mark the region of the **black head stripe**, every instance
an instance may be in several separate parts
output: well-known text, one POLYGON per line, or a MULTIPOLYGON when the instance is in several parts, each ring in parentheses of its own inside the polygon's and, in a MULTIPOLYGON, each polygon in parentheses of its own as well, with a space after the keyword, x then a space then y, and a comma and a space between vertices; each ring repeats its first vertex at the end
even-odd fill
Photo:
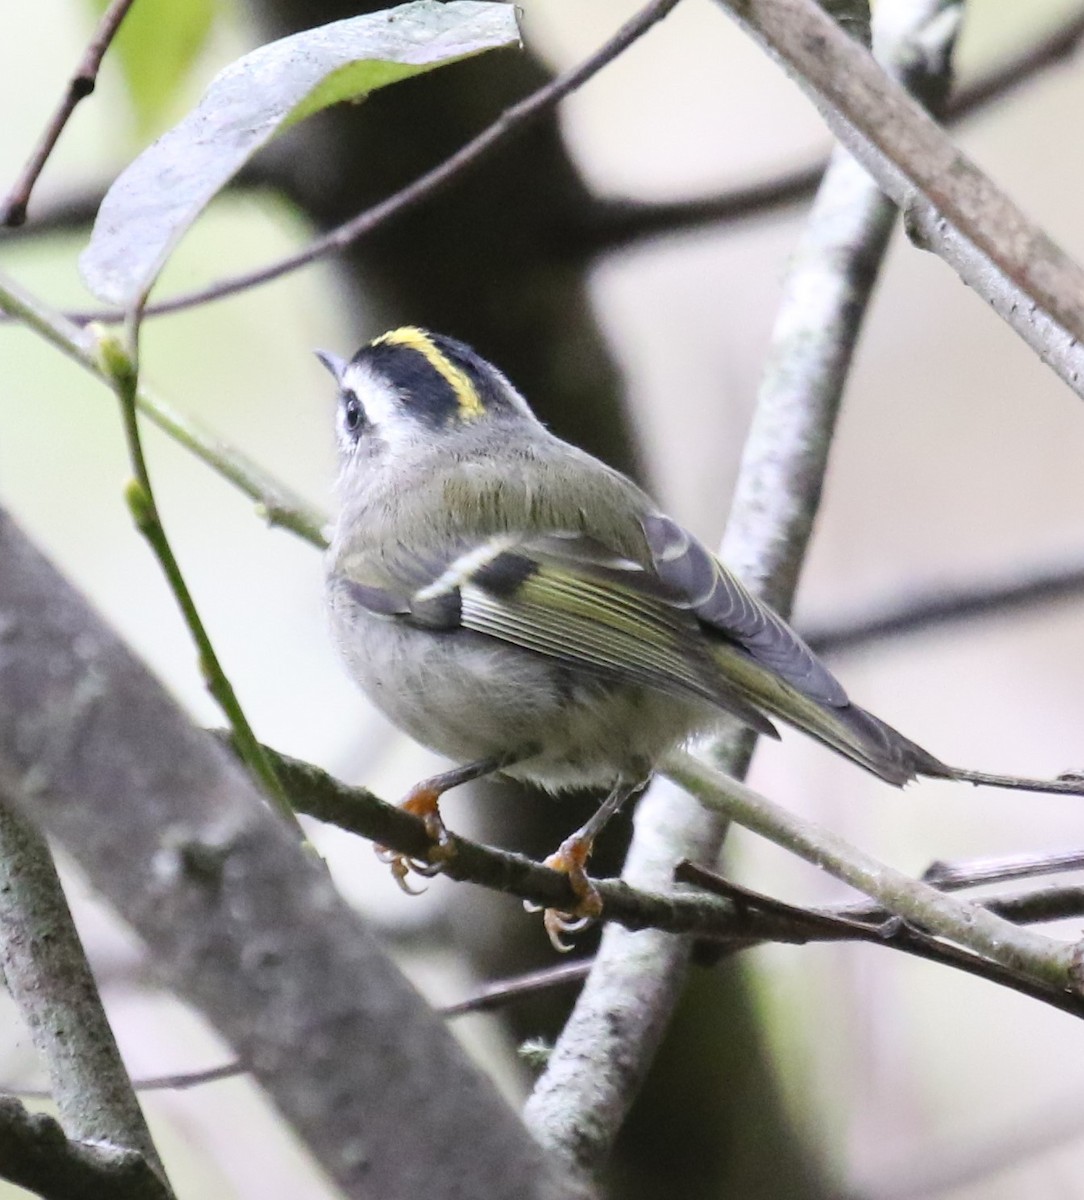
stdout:
POLYGON ((488 412, 504 412, 514 407, 509 398, 509 384, 495 367, 465 343, 442 334, 430 333, 429 338, 445 358, 470 378, 483 407, 488 412))
POLYGON ((442 373, 436 369, 426 357, 411 346, 388 343, 379 343, 364 347, 355 358, 355 363, 363 362, 394 385, 413 417, 435 427, 439 427, 459 417, 461 405, 456 391, 442 373))

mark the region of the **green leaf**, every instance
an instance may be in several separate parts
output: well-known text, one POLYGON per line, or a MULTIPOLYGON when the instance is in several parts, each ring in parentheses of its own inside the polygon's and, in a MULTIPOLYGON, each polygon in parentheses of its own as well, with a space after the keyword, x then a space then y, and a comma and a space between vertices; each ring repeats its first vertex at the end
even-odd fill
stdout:
MULTIPOLYGON (((207 40, 217 14, 217 0, 139 0, 126 15, 111 49, 117 56, 141 131, 153 128, 168 110, 169 106, 207 40)), ((90 0, 90 6, 100 15, 107 7, 110 0, 90 0)))
POLYGON ((198 106, 143 153, 114 182, 100 207, 90 243, 79 262, 86 285, 101 299, 131 310, 143 300, 176 244, 213 196, 279 131, 330 104, 359 99, 378 87, 493 48, 519 44, 514 5, 480 0, 417 0, 399 7, 322 26, 261 47, 226 68, 213 81, 198 106))

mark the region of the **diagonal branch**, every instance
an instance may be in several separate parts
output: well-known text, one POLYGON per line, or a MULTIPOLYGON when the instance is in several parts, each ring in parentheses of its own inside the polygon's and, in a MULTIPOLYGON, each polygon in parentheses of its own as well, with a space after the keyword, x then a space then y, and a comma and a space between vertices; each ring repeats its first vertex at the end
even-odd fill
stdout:
MULTIPOLYGON (((583 85, 677 7, 678 0, 652 0, 584 62, 546 83, 533 93, 504 111, 498 118, 448 158, 406 186, 359 215, 313 240, 306 248, 259 269, 243 273, 201 289, 145 306, 146 317, 172 312, 218 300, 274 280, 343 249, 421 203, 427 201, 484 160, 495 148, 526 130, 534 122, 583 85)), ((101 313, 93 319, 108 320, 122 319, 118 313, 101 313)))
POLYGON ((204 731, 196 729, 154 679, 7 517, 0 513, 0 627, 5 630, 0 665, 0 785, 25 814, 64 844, 96 887, 140 933, 164 980, 211 1019, 345 1196, 408 1200, 424 1195, 501 1200, 542 1200, 560 1192, 553 1171, 495 1087, 472 1063, 387 957, 370 930, 335 892, 322 865, 304 852, 260 797, 246 773, 204 731))
POLYGON ((158 1193, 168 1194, 163 1168, 121 1059, 47 845, 36 829, 9 807, 7 797, 0 793, 0 975, 22 1013, 37 1049, 48 1067, 52 1091, 66 1135, 76 1142, 96 1142, 130 1159, 139 1158, 159 1181, 158 1193))
POLYGON ((926 883, 909 878, 865 854, 829 830, 802 819, 741 783, 681 752, 672 756, 665 765, 666 775, 695 794, 704 803, 872 897, 889 912, 1057 991, 1072 991, 1070 976, 1075 948, 1071 944, 1024 930, 976 904, 960 901, 926 883))
MULTIPOLYGON (((599 197, 582 212, 581 219, 562 230, 558 239, 565 254, 595 255, 621 249, 646 239, 765 216, 812 198, 829 162, 827 158, 745 185, 740 185, 715 195, 661 202, 599 197)), ((944 113, 944 124, 954 126, 992 104, 1008 97, 1049 68, 1065 63, 1077 51, 1084 36, 1084 10, 1069 15, 1058 27, 989 69, 951 95, 944 113)))
POLYGON ((46 1200, 170 1200, 172 1193, 141 1153, 100 1143, 88 1143, 68 1139, 58 1122, 47 1114, 31 1114, 14 1098, 0 1095, 0 1177, 29 1190, 46 1200))
POLYGON ((884 74, 866 51, 841 32, 813 0, 718 0, 747 31, 778 60, 820 109, 830 129, 905 214, 907 231, 915 243, 936 253, 1006 321, 1073 390, 1084 397, 1084 272, 946 137, 945 133, 902 89, 884 74))
POLYGON ((79 102, 94 91, 99 68, 103 58, 134 0, 112 0, 100 21, 61 100, 18 179, 0 208, 0 226, 17 227, 24 222, 31 193, 63 130, 79 102))
MULTIPOLYGON (((555 252, 563 256, 599 255, 646 239, 765 215, 812 198, 828 164, 828 158, 765 179, 728 189, 717 195, 661 202, 602 197, 593 198, 575 222, 566 223, 552 233, 555 252)), ((952 126, 1012 95, 1048 69, 1065 63, 1075 53, 1084 34, 1084 12, 1075 12, 1048 33, 989 68, 952 94, 944 114, 945 124, 952 126)), ((61 229, 81 228, 92 223, 105 191, 100 187, 66 194, 37 209, 35 216, 20 228, 19 236, 35 236, 61 229)), ((274 172, 263 173, 259 163, 248 166, 232 187, 275 185, 274 172)), ((101 319, 108 314, 81 314, 77 320, 101 319)))

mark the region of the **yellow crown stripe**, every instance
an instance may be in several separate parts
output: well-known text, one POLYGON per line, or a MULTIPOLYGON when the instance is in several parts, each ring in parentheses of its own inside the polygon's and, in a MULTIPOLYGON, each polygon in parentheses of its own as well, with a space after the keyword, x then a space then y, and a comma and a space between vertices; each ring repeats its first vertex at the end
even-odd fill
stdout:
POLYGON ((398 345, 412 349, 421 354, 447 382, 455 394, 461 418, 468 421, 484 415, 484 407, 475 387, 466 373, 450 361, 438 348, 427 333, 420 328, 408 326, 391 331, 375 339, 373 345, 398 345))

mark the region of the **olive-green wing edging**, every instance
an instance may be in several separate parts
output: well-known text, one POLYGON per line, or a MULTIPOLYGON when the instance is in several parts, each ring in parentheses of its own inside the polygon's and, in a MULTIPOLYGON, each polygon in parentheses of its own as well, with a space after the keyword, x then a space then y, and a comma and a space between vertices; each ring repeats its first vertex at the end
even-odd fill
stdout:
POLYGON ((652 595, 636 591, 637 576, 650 580, 647 572, 630 570, 622 583, 592 577, 582 558, 567 568, 557 565, 549 553, 545 563, 531 557, 528 545, 504 554, 492 564, 507 579, 516 579, 514 588, 496 580, 494 572, 486 571, 460 587, 460 618, 462 626, 600 674, 680 696, 702 700, 730 712, 766 736, 779 736, 770 722, 728 685, 705 650, 696 621, 652 595))
POLYGON ((696 699, 728 711, 766 736, 779 737, 772 723, 733 689, 719 671, 695 616, 672 603, 671 590, 650 571, 585 535, 561 532, 535 536, 503 533, 471 546, 457 545, 451 553, 432 557, 403 548, 400 554, 378 561, 343 559, 334 584, 370 613, 449 634, 462 628, 507 642, 611 679, 621 679, 687 699, 696 699))

